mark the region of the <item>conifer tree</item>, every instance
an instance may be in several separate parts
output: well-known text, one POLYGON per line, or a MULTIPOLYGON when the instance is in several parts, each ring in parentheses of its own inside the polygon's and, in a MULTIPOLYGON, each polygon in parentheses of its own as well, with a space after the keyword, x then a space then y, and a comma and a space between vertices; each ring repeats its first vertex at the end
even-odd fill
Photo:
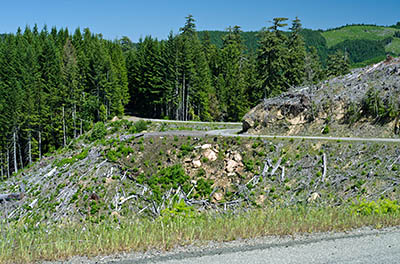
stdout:
POLYGON ((180 120, 199 119, 210 120, 208 94, 210 93, 211 85, 211 79, 209 74, 209 70, 207 62, 195 29, 194 19, 192 15, 189 15, 186 19, 185 25, 180 29, 181 33, 177 39, 178 52, 177 53, 177 63, 179 95, 177 115, 180 120))
POLYGON ((289 61, 289 50, 287 46, 288 38, 280 29, 288 25, 285 22, 288 18, 274 18, 273 25, 267 29, 263 29, 260 33, 260 40, 257 58, 258 70, 260 82, 260 86, 259 88, 264 95, 264 97, 276 95, 284 91, 286 91, 289 86, 289 80, 287 76, 289 61))
POLYGON ((323 69, 319 56, 315 47, 311 46, 309 51, 306 53, 305 60, 305 83, 310 85, 311 84, 315 84, 322 79, 323 79, 323 69))
POLYGON ((245 71, 247 62, 244 55, 244 47, 242 43, 240 35, 241 31, 239 26, 235 26, 234 28, 228 27, 228 33, 223 41, 222 55, 223 61, 221 70, 224 81, 223 85, 218 87, 221 89, 218 94, 220 95, 219 101, 225 103, 226 115, 225 120, 230 121, 235 121, 240 120, 247 110, 246 85, 246 80, 245 71))
POLYGON ((301 35, 302 26, 300 20, 297 16, 296 19, 292 21, 292 26, 290 29, 290 33, 288 41, 288 51, 290 56, 288 58, 288 64, 289 62, 287 73, 287 78, 290 86, 294 87, 302 84, 304 80, 305 74, 304 76, 305 61, 306 53, 305 44, 301 35))
POLYGON ((333 77, 342 75, 346 74, 350 72, 350 65, 347 54, 341 50, 337 50, 335 53, 328 56, 327 69, 327 76, 329 77, 333 77))

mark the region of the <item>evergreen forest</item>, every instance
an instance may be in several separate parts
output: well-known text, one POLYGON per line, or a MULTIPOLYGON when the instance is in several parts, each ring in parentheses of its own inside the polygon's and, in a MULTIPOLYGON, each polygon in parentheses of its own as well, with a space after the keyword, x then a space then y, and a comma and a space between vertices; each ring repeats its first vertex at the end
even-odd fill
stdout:
MULTIPOLYGON (((292 87, 313 84, 324 78, 348 73, 350 66, 350 60, 354 60, 352 52, 342 50, 339 46, 332 53, 324 53, 320 43, 324 42, 315 31, 303 30, 300 19, 275 18, 270 26, 262 29, 255 34, 244 33, 239 26, 229 27, 226 33, 217 36, 211 32, 196 32, 196 20, 190 14, 177 34, 170 33, 165 41, 148 36, 134 44, 126 37, 112 41, 104 39, 101 34, 94 34, 89 29, 70 31, 66 29, 28 27, 13 34, 0 34, 0 166, 2 178, 8 177, 13 173, 61 147, 65 147, 73 140, 92 128, 95 123, 128 114, 144 117, 184 120, 219 121, 240 121, 244 114, 264 98, 278 95, 292 87), (283 29, 289 26, 289 31, 283 29)), ((382 47, 378 45, 376 50, 382 54, 382 47)))

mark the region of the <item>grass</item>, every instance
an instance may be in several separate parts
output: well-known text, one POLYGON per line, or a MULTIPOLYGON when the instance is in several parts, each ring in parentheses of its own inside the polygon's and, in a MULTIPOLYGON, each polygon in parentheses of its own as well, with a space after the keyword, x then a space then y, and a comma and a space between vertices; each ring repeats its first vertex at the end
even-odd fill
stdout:
POLYGON ((229 213, 222 214, 210 213, 197 213, 186 216, 176 216, 166 215, 155 220, 132 217, 125 217, 117 221, 113 219, 105 220, 99 224, 89 223, 67 223, 49 226, 23 223, 2 223, 0 231, 0 263, 23 263, 44 260, 61 260, 77 255, 85 255, 89 256, 109 254, 126 251, 169 250, 177 246, 193 244, 204 244, 210 241, 224 242, 242 238, 252 238, 275 235, 281 236, 303 233, 335 231, 343 231, 366 226, 377 228, 400 225, 400 215, 398 211, 385 214, 360 214, 350 207, 331 207, 323 208, 301 207, 292 207, 290 208, 278 208, 258 209, 237 214, 229 213))
POLYGON ((391 52, 395 54, 400 54, 400 39, 398 38, 394 38, 392 42, 385 47, 385 49, 387 52, 391 52))
POLYGON ((328 48, 329 48, 337 44, 346 40, 362 39, 373 40, 382 40, 386 38, 394 35, 394 32, 399 31, 396 29, 382 26, 362 25, 354 25, 345 27, 335 30, 326 31, 321 34, 326 38, 328 48))

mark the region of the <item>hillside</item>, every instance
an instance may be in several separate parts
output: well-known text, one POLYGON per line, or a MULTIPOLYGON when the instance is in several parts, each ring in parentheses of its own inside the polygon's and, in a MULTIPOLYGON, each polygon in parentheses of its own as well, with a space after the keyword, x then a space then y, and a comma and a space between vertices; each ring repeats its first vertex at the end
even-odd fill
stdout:
MULTIPOLYGON (((400 38, 395 35, 396 32, 400 32, 400 29, 395 26, 357 25, 348 25, 338 28, 326 30, 319 30, 303 29, 302 34, 307 47, 315 46, 321 59, 324 64, 326 59, 329 54, 333 54, 337 49, 346 50, 349 54, 351 62, 354 67, 364 66, 378 61, 383 59, 387 53, 395 55, 400 55, 400 38)), ((257 50, 257 45, 258 39, 257 32, 242 32, 243 41, 247 48, 248 52, 253 53, 257 50)), ((211 42, 220 47, 222 46, 222 38, 228 32, 220 31, 208 31, 211 42)), ((205 31, 199 31, 200 40, 204 38, 205 31)))
POLYGON ((28 263, 41 260, 63 260, 72 256, 91 256, 130 251, 169 250, 177 246, 276 235, 291 235, 300 233, 341 231, 366 226, 382 227, 399 224, 400 195, 398 191, 400 163, 397 144, 376 142, 316 141, 300 139, 271 139, 210 136, 206 131, 213 129, 237 128, 238 125, 148 122, 132 122, 123 120, 109 123, 105 126, 97 125, 93 130, 77 139, 66 147, 48 155, 16 175, 0 181, 0 263, 28 263))
POLYGON ((244 130, 253 133, 300 135, 317 135, 369 137, 398 137, 399 131, 399 113, 400 106, 398 100, 400 93, 400 58, 390 58, 386 60, 369 67, 353 70, 350 74, 325 81, 314 86, 299 87, 277 97, 268 99, 254 108, 243 118, 244 130))
MULTIPOLYGON (((370 25, 348 25, 340 28, 327 30, 321 33, 326 40, 328 48, 330 48, 344 41, 349 40, 358 40, 362 39, 367 40, 380 41, 394 36, 395 32, 400 31, 400 29, 390 27, 370 25)), ((386 46, 386 52, 392 52, 399 54, 400 52, 400 38, 395 38, 391 44, 386 46)))
POLYGON ((0 203, 1 217, 10 221, 23 221, 27 223, 50 223, 68 220, 84 220, 99 221, 113 217, 117 218, 132 215, 156 217, 165 214, 166 210, 174 210, 174 202, 182 200, 188 206, 192 206, 197 210, 235 210, 247 208, 302 204, 337 205, 360 198, 377 199, 386 191, 390 199, 398 199, 393 180, 399 168, 397 146, 393 144, 329 142, 316 142, 300 140, 269 140, 241 138, 229 138, 209 136, 200 130, 217 129, 208 126, 187 124, 179 125, 158 123, 130 122, 125 120, 109 123, 105 137, 98 128, 50 156, 44 158, 17 175, 0 183, 0 193, 21 193, 20 200, 11 199, 0 203), (144 128, 151 132, 136 133, 144 128))

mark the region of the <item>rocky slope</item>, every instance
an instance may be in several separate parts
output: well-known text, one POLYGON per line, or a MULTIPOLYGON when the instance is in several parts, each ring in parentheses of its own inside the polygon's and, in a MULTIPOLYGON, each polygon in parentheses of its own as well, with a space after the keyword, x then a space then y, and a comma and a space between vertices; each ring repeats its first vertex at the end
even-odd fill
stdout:
POLYGON ((394 137, 399 131, 400 77, 400 59, 390 57, 386 60, 369 67, 353 70, 350 74, 325 81, 316 85, 296 88, 275 98, 266 99, 243 117, 243 131, 251 133, 302 135, 313 135, 322 134, 342 136, 381 136, 394 137))
MULTIPOLYGON (((107 125, 107 135, 96 138, 93 132, 74 141, 67 147, 25 169, 19 174, 0 182, 0 193, 22 193, 16 199, 0 200, 0 219, 15 220, 37 223, 58 222, 68 220, 97 221, 111 217, 117 219, 134 215, 154 217, 168 213, 179 213, 186 210, 236 210, 242 208, 300 204, 337 205, 360 199, 377 199, 383 197, 399 199, 397 188, 399 182, 400 154, 396 144, 336 142, 319 142, 299 140, 263 140, 256 138, 233 138, 209 137, 202 133, 184 130, 173 132, 137 133, 137 123, 119 121, 107 125)), ((160 130, 160 125, 154 126, 152 130, 160 130)))

